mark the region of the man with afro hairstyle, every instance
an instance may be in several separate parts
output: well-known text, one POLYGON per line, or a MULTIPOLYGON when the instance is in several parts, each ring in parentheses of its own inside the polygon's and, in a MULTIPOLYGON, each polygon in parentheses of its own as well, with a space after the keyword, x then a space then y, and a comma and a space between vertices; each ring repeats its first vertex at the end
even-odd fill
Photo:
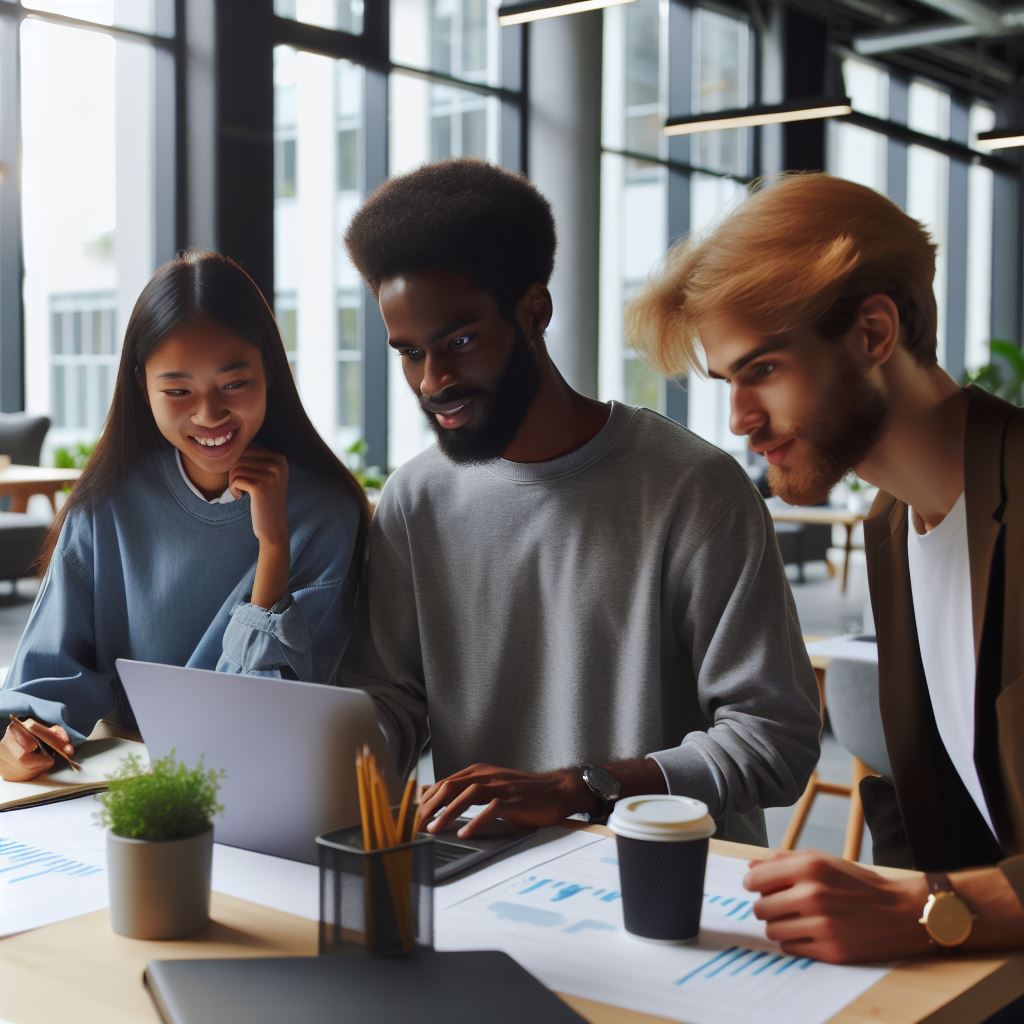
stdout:
POLYGON ((400 769, 410 770, 430 735, 438 782, 423 796, 420 819, 437 832, 473 803, 488 807, 458 834, 467 838, 494 816, 525 825, 551 824, 573 813, 603 816, 617 796, 669 791, 703 799, 725 837, 765 844, 764 807, 796 800, 818 758, 818 694, 767 512, 741 468, 728 456, 653 411, 591 400, 569 387, 551 360, 543 338, 553 310, 547 285, 554 263, 555 231, 549 204, 523 177, 478 161, 459 159, 423 167, 382 185, 356 214, 345 238, 351 257, 376 297, 406 379, 439 441, 393 474, 383 491, 371 530, 367 581, 360 601, 364 621, 347 651, 342 680, 373 695, 400 769))

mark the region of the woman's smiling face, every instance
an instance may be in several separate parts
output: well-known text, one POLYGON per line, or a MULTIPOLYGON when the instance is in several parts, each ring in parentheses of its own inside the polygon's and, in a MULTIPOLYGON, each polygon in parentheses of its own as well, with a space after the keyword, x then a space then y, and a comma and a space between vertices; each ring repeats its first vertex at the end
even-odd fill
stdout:
POLYGON ((186 474, 199 490, 211 498, 226 489, 229 472, 255 438, 265 418, 267 397, 267 381, 260 350, 241 336, 211 321, 178 330, 158 345, 146 360, 144 389, 159 433, 181 453, 186 474))

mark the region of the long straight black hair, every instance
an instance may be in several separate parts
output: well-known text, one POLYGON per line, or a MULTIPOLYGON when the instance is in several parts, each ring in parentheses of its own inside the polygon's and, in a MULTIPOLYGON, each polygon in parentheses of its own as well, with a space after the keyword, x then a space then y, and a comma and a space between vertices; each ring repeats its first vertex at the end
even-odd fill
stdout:
POLYGON ((267 380, 266 415, 255 442, 285 457, 292 464, 305 468, 355 500, 361 513, 352 563, 355 574, 362 570, 369 515, 367 499, 360 485, 315 429, 299 398, 276 321, 261 291, 246 271, 229 257, 206 251, 183 251, 159 268, 140 294, 128 323, 112 401, 100 439, 82 475, 56 517, 42 547, 39 563, 41 574, 48 569, 64 521, 73 509, 103 500, 132 473, 145 455, 171 447, 159 432, 145 396, 144 365, 155 348, 180 329, 212 321, 242 337, 260 351, 267 380))

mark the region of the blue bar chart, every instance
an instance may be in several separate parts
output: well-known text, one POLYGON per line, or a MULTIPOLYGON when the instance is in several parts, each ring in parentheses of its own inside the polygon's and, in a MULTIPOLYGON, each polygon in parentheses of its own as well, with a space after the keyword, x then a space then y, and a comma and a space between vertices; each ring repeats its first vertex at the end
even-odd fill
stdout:
POLYGON ((582 894, 586 894, 605 903, 612 903, 621 900, 621 894, 618 890, 586 885, 575 882, 563 881, 530 875, 525 878, 526 885, 520 892, 520 896, 546 889, 545 895, 554 903, 560 903, 582 894))
POLYGON ((755 977, 764 974, 781 975, 793 968, 804 971, 815 966, 815 961, 805 957, 796 957, 741 947, 732 946, 711 955, 702 963, 688 971, 675 981, 676 986, 713 979, 724 973, 729 977, 744 975, 755 977))
POLYGON ((740 921, 749 920, 753 915, 753 900, 731 897, 715 893, 705 893, 704 902, 706 907, 712 908, 717 912, 721 912, 725 917, 740 921))
POLYGON ((74 878, 86 878, 103 872, 103 868, 67 857, 8 838, 0 837, 0 884, 16 885, 50 874, 59 874, 74 878))
POLYGON ((91 847, 66 845, 55 836, 19 827, 33 816, 33 810, 6 812, 0 819, 0 935, 6 935, 100 909, 107 904, 107 882, 104 853, 101 844, 91 847))

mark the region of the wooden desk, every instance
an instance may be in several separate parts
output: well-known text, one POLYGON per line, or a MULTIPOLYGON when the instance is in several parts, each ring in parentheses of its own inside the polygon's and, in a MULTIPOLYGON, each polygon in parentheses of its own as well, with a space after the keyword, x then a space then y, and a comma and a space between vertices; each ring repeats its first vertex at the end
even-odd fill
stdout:
POLYGON ((11 497, 11 511, 25 513, 30 495, 43 494, 47 496, 55 514, 57 510, 56 495, 77 481, 83 472, 78 469, 66 469, 12 464, 0 470, 0 497, 11 497))
POLYGON ((845 527, 844 557, 840 581, 841 594, 846 592, 850 555, 852 548, 853 529, 866 518, 866 514, 851 512, 843 509, 820 506, 799 507, 781 504, 774 500, 766 503, 775 522, 811 525, 841 525, 845 527))
MULTIPOLYGON (((314 955, 317 948, 317 927, 314 922, 215 892, 212 902, 213 924, 197 938, 172 942, 131 940, 113 934, 106 910, 0 940, 0 1017, 22 1024, 51 1024, 56 1019, 72 1015, 77 1024, 141 1024, 160 1021, 140 980, 147 961, 154 959, 314 955)), ((837 1024, 908 1024, 925 1020, 931 1024, 969 1024, 981 1021, 1024 989, 1024 954, 1009 956, 941 956, 900 966, 832 1019, 837 1024)), ((573 997, 563 998, 592 1024, 658 1024, 663 1019, 573 997)), ((712 852, 741 858, 764 854, 762 849, 712 840, 712 852)))

